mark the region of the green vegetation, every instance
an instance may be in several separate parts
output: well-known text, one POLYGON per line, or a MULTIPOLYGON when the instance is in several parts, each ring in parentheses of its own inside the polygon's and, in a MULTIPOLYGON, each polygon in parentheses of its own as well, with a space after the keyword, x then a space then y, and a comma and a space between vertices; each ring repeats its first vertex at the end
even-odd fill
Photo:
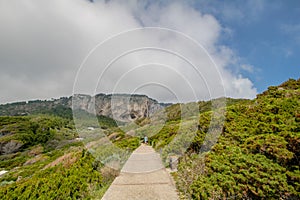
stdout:
POLYGON ((115 145, 123 149, 128 149, 132 151, 133 150, 137 148, 138 146, 139 148, 140 142, 139 138, 135 137, 127 137, 123 139, 121 139, 115 142, 115 145))
MULTIPOLYGON (((116 176, 118 172, 105 166, 84 148, 83 143, 75 139, 79 137, 70 118, 54 116, 53 113, 49 115, 13 116, 0 116, 0 170, 8 170, 8 172, 0 177, 0 193, 1 199, 100 199, 116 176)), ((99 124, 109 137, 113 132, 116 137, 110 139, 116 146, 120 148, 119 153, 124 149, 131 151, 139 146, 139 140, 138 138, 125 135, 117 126, 115 121, 106 117, 98 117, 99 124)), ((104 148, 98 148, 98 153, 103 155, 111 152, 104 148)), ((85 130, 90 134, 94 131, 85 130)))
POLYGON ((173 173, 179 190, 184 197, 190 199, 300 199, 300 193, 300 110, 300 80, 291 79, 279 86, 272 86, 265 92, 259 95, 254 100, 232 99, 226 99, 226 107, 221 105, 224 99, 217 99, 213 101, 172 105, 166 108, 167 121, 161 129, 155 129, 155 121, 135 130, 138 135, 150 135, 149 139, 154 148, 161 152, 166 165, 168 164, 168 156, 177 155, 181 156, 179 160, 178 172, 173 173), (216 116, 212 121, 213 113, 212 109, 219 111, 226 109, 225 116, 216 116), (210 130, 212 134, 210 140, 204 140, 210 130), (216 144, 212 146, 214 137, 218 137, 216 144), (218 109, 212 108, 213 105, 222 106, 218 109), (200 110, 195 114, 195 108, 200 110))
POLYGON ((8 154, 16 152, 25 150, 30 147, 39 144, 47 145, 49 141, 56 139, 63 136, 65 139, 66 137, 73 138, 75 135, 75 133, 71 131, 72 126, 68 120, 62 118, 56 117, 45 116, 39 115, 41 116, 29 117, 3 117, 5 116, 0 117, 0 124, 1 136, 0 140, 1 154, 8 154))
MULTIPOLYGON (((84 132, 79 136, 75 129, 72 114, 63 104, 54 106, 50 103, 30 102, 23 102, 0 106, 0 114, 12 112, 22 114, 17 112, 24 104, 41 105, 45 107, 32 110, 39 114, 26 116, 0 116, 0 170, 10 171, 0 177, 0 195, 2 199, 100 199, 114 178, 118 175, 118 171, 110 168, 103 164, 117 164, 121 167, 132 151, 140 145, 140 139, 147 134, 149 141, 157 151, 161 152, 163 160, 167 161, 169 155, 180 155, 178 167, 178 171, 173 173, 179 192, 187 199, 300 199, 300 193, 300 84, 300 80, 291 79, 279 86, 273 86, 253 100, 222 98, 210 101, 184 104, 176 104, 168 106, 165 111, 160 111, 151 118, 139 118, 135 123, 125 124, 104 116, 94 116, 83 111, 76 111, 76 126, 84 132), (214 116, 213 112, 226 111, 224 116, 214 116), (87 130, 88 126, 99 127, 94 130, 87 130), (213 133, 207 141, 207 132, 213 133), (89 152, 85 150, 83 143, 89 147, 89 152), (217 143, 212 146, 213 142, 217 137, 217 143), (103 136, 109 139, 103 141, 103 136)), ((62 102, 69 100, 61 98, 62 102)))
POLYGON ((42 114, 54 116, 59 116, 59 117, 71 119, 72 117, 72 109, 68 106, 70 99, 71 98, 63 97, 59 99, 47 100, 34 100, 26 102, 18 102, 1 105, 0 106, 0 115, 3 116, 20 116, 33 115, 42 114))
POLYGON ((78 159, 74 164, 66 165, 66 163, 62 164, 39 171, 29 178, 19 180, 11 184, 2 187, 0 191, 0 196, 4 199, 87 199, 93 197, 90 193, 96 190, 100 190, 104 186, 102 180, 103 179, 100 173, 97 171, 95 166, 93 166, 94 161, 92 156, 87 152, 83 151, 81 152, 74 153, 73 158, 69 158, 69 163, 73 159, 78 159))
POLYGON ((177 133, 179 128, 179 124, 175 122, 166 122, 166 123, 163 127, 159 132, 159 133, 152 136, 149 139, 154 147, 157 149, 159 149, 165 146, 171 142, 174 138, 177 133))
POLYGON ((204 153, 200 153, 200 147, 203 143, 204 137, 210 122, 207 112, 200 115, 200 128, 195 139, 190 148, 188 153, 180 160, 179 169, 176 175, 177 184, 180 191, 190 198, 195 199, 222 199, 226 198, 249 199, 279 199, 300 198, 300 173, 299 169, 300 129, 299 117, 300 109, 300 80, 290 80, 277 87, 271 87, 265 92, 252 101, 239 103, 227 107, 226 119, 223 130, 217 144, 213 147, 212 151, 204 153))

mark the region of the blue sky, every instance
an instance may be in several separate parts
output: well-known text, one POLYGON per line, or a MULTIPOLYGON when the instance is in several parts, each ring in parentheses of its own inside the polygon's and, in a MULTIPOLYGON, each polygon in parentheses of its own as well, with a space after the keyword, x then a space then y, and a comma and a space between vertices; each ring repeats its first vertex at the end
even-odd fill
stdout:
POLYGON ((253 1, 251 3, 244 1, 196 1, 192 3, 194 7, 202 12, 214 15, 218 19, 222 26, 228 28, 230 32, 220 39, 220 43, 231 47, 241 58, 245 62, 253 66, 253 70, 242 70, 241 73, 245 76, 250 78, 259 92, 265 91, 269 85, 278 85, 289 78, 300 79, 300 1, 294 0, 288 0, 286 1, 253 1))

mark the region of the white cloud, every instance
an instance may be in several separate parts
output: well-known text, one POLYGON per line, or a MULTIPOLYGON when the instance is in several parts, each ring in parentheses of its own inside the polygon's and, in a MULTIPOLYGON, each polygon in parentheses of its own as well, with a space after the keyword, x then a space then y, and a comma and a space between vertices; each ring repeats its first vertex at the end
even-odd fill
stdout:
POLYGON ((139 31, 127 37, 121 37, 110 43, 104 50, 100 48, 96 52, 97 57, 89 59, 87 71, 81 71, 82 92, 94 92, 100 74, 104 68, 104 63, 101 56, 105 59, 112 58, 126 50, 140 45, 159 46, 182 54, 197 64, 197 70, 204 74, 204 79, 199 78, 194 69, 181 59, 169 53, 154 50, 136 52, 122 58, 112 65, 101 80, 97 92, 112 92, 114 88, 119 92, 131 92, 136 88, 150 81, 161 84, 160 89, 153 85, 142 87, 136 91, 145 93, 162 101, 175 101, 174 97, 162 85, 176 93, 184 102, 193 99, 192 90, 188 89, 189 85, 196 91, 197 98, 204 99, 221 95, 221 81, 223 81, 227 96, 253 98, 257 92, 250 80, 232 72, 228 68, 237 57, 230 48, 218 45, 220 35, 224 29, 214 16, 201 13, 183 2, 172 2, 162 5, 158 3, 134 1, 127 5, 121 1, 100 2, 92 3, 85 0, 44 0, 40 1, 30 0, 25 1, 12 0, 0 2, 0 24, 1 28, 0 43, 0 88, 1 92, 0 103, 21 100, 41 98, 47 98, 71 95, 76 73, 81 62, 92 48, 109 37, 122 31, 145 26, 156 26, 174 29, 182 32, 194 38, 207 49, 216 63, 216 69, 204 52, 181 36, 164 31, 160 32, 139 31), (134 70, 128 74, 135 66, 153 62, 168 65, 169 68, 156 65, 151 65, 134 70), (120 85, 115 87, 118 80, 120 80, 120 85), (207 88, 210 88, 211 97, 207 88))
POLYGON ((233 97, 237 98, 242 96, 246 93, 248 93, 249 96, 252 96, 256 94, 256 91, 249 88, 249 84, 251 86, 253 85, 251 81, 247 78, 244 78, 239 75, 238 77, 234 77, 232 81, 233 82, 233 86, 237 92, 235 93, 233 97))
POLYGON ((252 73, 254 72, 254 66, 247 64, 242 64, 241 67, 241 69, 247 72, 252 73))

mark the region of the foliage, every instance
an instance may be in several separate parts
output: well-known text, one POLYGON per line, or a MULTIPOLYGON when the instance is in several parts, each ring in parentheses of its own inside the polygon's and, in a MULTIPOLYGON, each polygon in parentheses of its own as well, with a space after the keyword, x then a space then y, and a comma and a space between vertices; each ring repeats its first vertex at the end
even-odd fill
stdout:
POLYGON ((32 114, 44 114, 49 115, 56 116, 68 119, 72 119, 73 118, 73 114, 72 109, 63 105, 56 105, 55 107, 48 109, 43 109, 37 110, 32 112, 32 114))
MULTIPOLYGON (((274 198, 278 199, 286 195, 295 195, 297 190, 287 183, 287 177, 285 173, 286 169, 278 164, 260 154, 251 154, 243 153, 242 149, 236 147, 228 146, 224 149, 222 149, 222 153, 212 153, 207 156, 206 160, 205 173, 194 181, 191 186, 191 190, 192 198, 197 199, 214 198, 218 197, 219 199, 232 197, 241 199, 242 198, 274 198)), ((224 148, 220 145, 215 148, 224 148)))
MULTIPOLYGON (((100 199, 114 178, 118 175, 118 171, 107 167, 103 164, 118 164, 121 168, 131 152, 140 145, 140 137, 147 135, 151 144, 162 153, 163 160, 170 154, 180 155, 178 170, 174 175, 178 189, 186 198, 199 199, 300 199, 300 104, 300 80, 291 79, 278 86, 272 86, 253 100, 222 98, 205 102, 169 105, 166 109, 167 120, 161 124, 162 113, 155 114, 152 118, 139 119, 135 124, 130 124, 126 127, 118 128, 119 123, 107 117, 100 116, 96 117, 80 110, 76 114, 80 121, 79 126, 85 129, 89 126, 101 126, 101 134, 104 138, 91 137, 91 141, 84 141, 90 146, 89 153, 82 149, 82 143, 74 139, 77 135, 70 117, 69 110, 64 107, 55 107, 44 101, 22 102, 0 107, 0 115, 14 107, 22 109, 25 104, 36 105, 44 105, 36 109, 48 114, 44 115, 5 117, 0 117, 0 167, 10 171, 0 178, 0 196, 4 199, 89 199, 93 198, 100 199), (213 143, 207 140, 207 133, 216 131, 221 126, 222 130, 218 135, 218 142, 208 151, 213 143), (213 105, 220 109, 226 109, 226 117, 213 118, 213 105), (226 108, 220 108, 222 105, 226 99, 226 108)), ((86 130, 88 136, 95 132, 86 130)), ((216 139, 213 133, 210 139, 216 139)))
POLYGON ((3 135, 0 140, 0 146, 2 146, 2 150, 0 151, 2 154, 9 153, 12 149, 5 151, 3 148, 10 144, 11 147, 13 147, 12 142, 21 144, 23 150, 24 149, 39 144, 46 144, 49 140, 53 139, 56 134, 58 130, 62 129, 64 127, 69 128, 69 121, 65 119, 57 117, 43 116, 30 116, 32 117, 22 116, 23 117, 18 116, 14 117, 2 116, 0 119, 0 129, 3 135))
POLYGON ((153 145, 156 149, 158 149, 162 148, 166 145, 170 143, 176 135, 179 128, 179 127, 178 123, 174 122, 166 122, 166 123, 163 127, 157 134, 150 137, 149 140, 153 145))
POLYGON ((127 138, 117 141, 114 143, 115 145, 121 148, 126 149, 133 151, 134 150, 138 147, 139 147, 140 143, 140 142, 139 138, 135 137, 127 137, 127 138))
POLYGON ((300 79, 296 81, 291 79, 279 86, 272 86, 265 92, 252 101, 243 101, 227 106, 226 118, 222 133, 217 143, 213 148, 211 152, 201 154, 200 150, 203 140, 201 136, 207 133, 210 123, 209 112, 201 114, 200 118, 198 135, 192 144, 188 153, 180 161, 178 173, 176 175, 178 189, 188 198, 197 199, 224 199, 228 198, 237 199, 295 199, 300 198, 299 160, 300 130, 299 118, 300 108, 300 79))
POLYGON ((94 161, 92 156, 88 152, 83 151, 75 154, 74 156, 80 157, 78 161, 69 167, 65 167, 61 165, 43 170, 35 174, 30 178, 21 180, 0 188, 0 196, 4 199, 87 199, 92 198, 90 194, 91 190, 98 190, 104 186, 102 182, 102 177, 100 173, 94 169, 93 164, 94 161))
POLYGON ((18 116, 35 115, 42 114, 54 116, 57 116, 68 119, 72 119, 72 110, 69 106, 69 104, 70 98, 64 97, 63 97, 59 99, 45 100, 33 100, 26 102, 20 102, 10 103, 2 105, 0 105, 0 115, 3 116, 18 116))
MULTIPOLYGON (((100 199, 118 173, 119 172, 111 169, 108 170, 102 163, 111 162, 119 155, 123 165, 130 153, 139 146, 139 138, 126 135, 119 128, 114 120, 103 116, 98 116, 98 121, 103 130, 109 135, 118 131, 118 136, 110 140, 117 146, 111 146, 105 149, 101 145, 96 150, 99 155, 95 155, 97 160, 84 150, 80 153, 78 149, 82 149, 83 143, 74 139, 78 136, 72 122, 66 117, 63 118, 47 114, 49 115, 14 116, 4 116, 0 117, 0 147, 1 151, 0 160, 0 169, 10 170, 8 173, 0 177, 0 193, 1 199, 89 199, 93 198, 100 199), (98 160, 102 158, 102 162, 98 160)), ((78 114, 85 119, 84 123, 91 123, 90 117, 95 117, 88 115, 86 112, 78 114)), ((90 134, 94 131, 87 131, 90 134)), ((94 148, 89 149, 92 152, 94 148)))
POLYGON ((102 129, 106 129, 116 127, 118 127, 118 124, 121 124, 121 122, 117 122, 117 121, 111 118, 104 116, 100 115, 102 116, 97 116, 99 124, 102 129))

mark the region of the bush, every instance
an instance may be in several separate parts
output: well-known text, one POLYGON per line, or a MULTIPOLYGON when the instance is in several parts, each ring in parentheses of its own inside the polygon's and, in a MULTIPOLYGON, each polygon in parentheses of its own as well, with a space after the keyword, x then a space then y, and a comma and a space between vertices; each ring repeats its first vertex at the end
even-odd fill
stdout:
POLYGON ((99 189, 107 183, 102 182, 102 176, 98 171, 94 170, 93 165, 94 159, 89 153, 85 152, 80 152, 75 155, 81 157, 79 160, 68 168, 64 167, 61 165, 43 170, 34 175, 32 178, 27 179, 23 179, 18 182, 8 185, 4 186, 0 188, 0 195, 3 199, 76 199, 91 198, 91 191, 95 189, 99 189))

